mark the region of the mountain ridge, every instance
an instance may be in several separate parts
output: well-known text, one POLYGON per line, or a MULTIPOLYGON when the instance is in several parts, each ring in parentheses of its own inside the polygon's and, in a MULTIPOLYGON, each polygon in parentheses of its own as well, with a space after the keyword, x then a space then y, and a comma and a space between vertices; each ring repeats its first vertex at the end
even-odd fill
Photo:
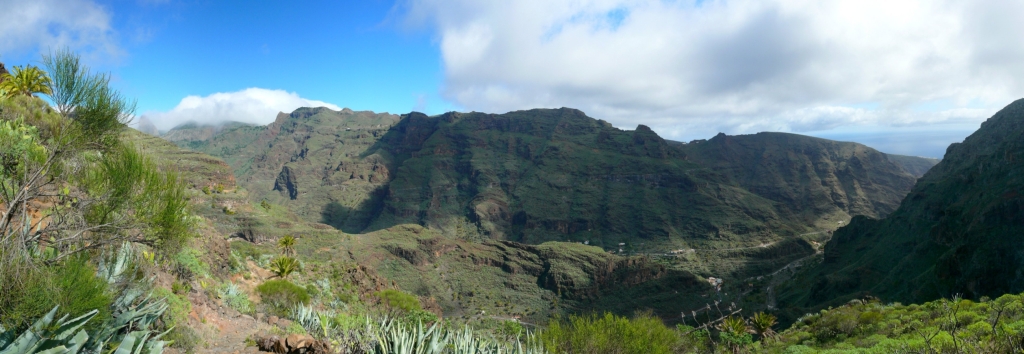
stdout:
POLYGON ((950 145, 942 161, 923 175, 896 211, 884 219, 854 218, 849 225, 836 231, 832 240, 825 246, 824 259, 820 267, 811 267, 784 289, 780 287, 780 298, 794 308, 818 308, 865 295, 877 296, 888 301, 916 302, 961 294, 969 299, 1024 291, 1024 278, 1014 271, 1024 264, 1024 258, 1018 255, 1024 244, 1017 236, 1024 232, 1024 199, 1019 196, 1024 184, 1023 169, 1019 157, 1024 155, 1024 100, 1017 100, 996 113, 962 142, 950 145), (798 284, 812 284, 808 288, 798 284))
MULTIPOLYGON (((750 145, 750 136, 718 136, 704 143, 683 144, 664 140, 643 124, 632 131, 623 131, 574 109, 528 110, 497 114, 451 112, 431 117, 416 112, 400 116, 319 108, 301 108, 290 114, 279 114, 275 122, 263 127, 237 127, 223 130, 203 141, 177 141, 181 145, 224 157, 241 178, 255 183, 252 189, 266 199, 298 205, 301 214, 326 221, 351 233, 408 222, 431 225, 451 234, 473 228, 485 235, 535 243, 565 237, 580 241, 602 237, 582 230, 609 227, 596 224, 597 214, 586 209, 591 199, 582 200, 562 211, 529 212, 557 204, 552 201, 518 210, 510 209, 531 201, 508 187, 520 178, 548 178, 531 195, 557 195, 579 181, 601 186, 624 183, 659 188, 671 187, 678 195, 672 205, 703 205, 721 210, 719 214, 738 215, 738 220, 721 220, 708 225, 699 220, 665 229, 644 229, 648 221, 632 227, 644 235, 717 235, 735 239, 734 233, 780 232, 791 235, 826 227, 824 220, 842 221, 857 213, 879 216, 891 211, 915 179, 901 166, 885 159, 885 155, 859 144, 832 142, 834 146, 859 146, 861 154, 870 153, 871 162, 887 170, 888 176, 878 198, 867 198, 854 188, 851 193, 861 199, 881 200, 881 206, 816 211, 799 225, 775 222, 783 214, 797 214, 791 210, 775 210, 788 200, 748 192, 750 177, 725 176, 695 162, 711 165, 705 146, 713 146, 723 139, 750 145), (438 198, 461 201, 459 207, 439 214, 428 212, 419 202, 438 198), (444 196, 437 183, 450 185, 465 196, 444 196), (586 213, 581 217, 551 220, 547 214, 586 213), (317 130, 323 125, 334 126, 330 135, 317 130), (508 166, 480 166, 481 159, 508 166), (247 142, 247 146, 222 147, 234 141, 247 142), (256 153, 241 157, 236 152, 248 148, 256 153), (476 157, 452 160, 458 153, 476 157), (556 174, 532 174, 552 168, 556 174), (419 197, 409 199, 409 192, 418 190, 419 197), (490 143, 488 139, 502 141, 502 147, 490 143), (715 191, 696 192, 703 186, 715 191), (687 203, 678 198, 698 198, 687 203), (474 226, 457 220, 465 218, 474 226)), ((613 196, 623 188, 604 190, 573 189, 573 195, 591 194, 613 196)), ((821 145, 829 140, 791 135, 787 139, 821 145)), ((646 213, 665 225, 667 218, 654 211, 646 213)), ((801 198, 821 192, 797 190, 801 198)), ((764 133, 751 136, 775 136, 781 133, 764 133)), ((803 161, 814 170, 815 162, 803 161)), ((845 194, 851 191, 829 187, 845 194)), ((621 234, 627 227, 614 230, 621 234)))

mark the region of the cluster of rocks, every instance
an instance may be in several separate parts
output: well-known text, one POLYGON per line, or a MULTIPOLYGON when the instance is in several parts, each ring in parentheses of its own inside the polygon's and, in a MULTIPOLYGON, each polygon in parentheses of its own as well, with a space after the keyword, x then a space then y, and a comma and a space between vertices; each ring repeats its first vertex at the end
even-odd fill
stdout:
POLYGON ((260 351, 277 353, 282 354, 325 354, 332 353, 330 345, 324 341, 319 341, 308 335, 291 334, 285 337, 281 337, 276 335, 271 335, 260 338, 256 341, 260 351))

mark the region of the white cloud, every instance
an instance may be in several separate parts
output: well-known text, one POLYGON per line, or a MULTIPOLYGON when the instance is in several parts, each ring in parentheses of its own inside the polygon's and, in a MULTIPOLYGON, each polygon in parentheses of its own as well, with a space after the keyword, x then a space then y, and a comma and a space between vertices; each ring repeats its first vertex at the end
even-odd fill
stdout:
POLYGON ((107 59, 118 57, 123 54, 117 43, 116 34, 111 25, 111 16, 104 8, 89 0, 11 0, 0 3, 0 53, 31 53, 35 52, 46 53, 52 49, 69 48, 87 57, 97 56, 107 59))
POLYGON ((1019 21, 1024 2, 1008 0, 975 1, 935 0, 882 1, 754 0, 715 1, 609 0, 548 1, 410 0, 401 7, 408 24, 431 26, 436 32, 445 67, 444 96, 469 110, 497 112, 539 107, 573 107, 626 128, 645 123, 670 138, 706 137, 718 130, 733 134, 763 130, 814 131, 856 125, 902 126, 948 124, 976 124, 1016 98, 1024 95, 1024 21, 1019 21), (943 102, 944 110, 922 111, 914 107, 931 102, 943 102))
POLYGON ((196 122, 202 124, 217 124, 232 121, 264 125, 273 122, 279 112, 285 112, 289 113, 300 107, 327 107, 334 110, 341 110, 338 106, 330 103, 302 98, 295 93, 282 90, 271 90, 260 88, 248 88, 240 91, 223 93, 215 93, 204 97, 196 96, 186 96, 178 105, 168 112, 146 112, 141 116, 150 121, 160 130, 166 130, 187 122, 196 122))

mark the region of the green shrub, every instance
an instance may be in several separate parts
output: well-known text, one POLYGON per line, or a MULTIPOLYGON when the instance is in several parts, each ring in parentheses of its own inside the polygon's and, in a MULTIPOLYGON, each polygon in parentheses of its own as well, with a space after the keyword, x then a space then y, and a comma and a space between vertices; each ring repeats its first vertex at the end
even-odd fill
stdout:
POLYGON ((163 321, 166 328, 186 326, 188 319, 188 315, 191 311, 191 304, 187 299, 182 296, 177 295, 165 288, 157 287, 153 289, 153 296, 159 298, 163 298, 167 301, 168 307, 167 311, 163 314, 163 321))
POLYGON ((540 334, 545 348, 551 352, 566 353, 672 353, 680 344, 680 336, 676 331, 665 326, 661 320, 648 313, 639 314, 632 319, 605 313, 602 317, 595 314, 587 315, 570 315, 568 319, 557 318, 550 323, 548 329, 540 334))
POLYGON ((422 310, 414 310, 408 312, 404 318, 406 322, 413 323, 422 323, 425 325, 437 322, 440 319, 433 313, 428 311, 422 310))
POLYGON ((518 338, 525 333, 525 329, 522 324, 517 321, 510 321, 503 321, 497 332, 501 337, 508 339, 518 338))
POLYGON ((344 312, 339 312, 332 320, 335 327, 341 331, 344 332, 361 328, 365 326, 367 322, 367 316, 344 312))
MULTIPOLYGON (((66 314, 75 317, 82 315, 92 310, 99 310, 97 317, 105 319, 110 316, 109 307, 113 300, 106 281, 96 276, 96 268, 91 265, 85 256, 77 256, 52 266, 34 268, 26 267, 17 279, 1 279, 5 293, 0 295, 0 324, 8 328, 21 328, 42 317, 56 306, 59 306, 59 314, 66 314)), ((101 321, 93 321, 85 326, 90 329, 101 324, 101 321)))
POLYGON ((375 294, 381 299, 381 302, 390 308, 400 310, 406 312, 410 312, 418 310, 423 310, 420 301, 413 295, 394 289, 389 289, 381 291, 375 294))
POLYGON ((175 269, 186 270, 194 275, 209 276, 209 266, 199 258, 203 255, 199 250, 192 248, 184 248, 174 256, 173 260, 175 264, 175 269))
POLYGON ((308 304, 310 300, 310 296, 304 288, 283 279, 276 279, 267 281, 257 287, 257 291, 260 295, 264 303, 270 306, 273 311, 279 314, 285 313, 298 304, 308 304))
POLYGON ((167 301, 168 308, 162 316, 163 328, 172 330, 163 338, 173 342, 172 346, 181 349, 187 353, 192 353, 197 345, 201 342, 201 336, 188 326, 188 317, 191 310, 191 303, 183 296, 176 295, 166 288, 157 287, 153 289, 153 296, 159 298, 163 298, 167 301))
POLYGON ((191 285, 186 282, 176 280, 171 283, 171 292, 178 295, 185 295, 189 293, 192 289, 191 285))
POLYGON ((204 343, 202 337, 193 329, 185 325, 175 327, 162 339, 165 339, 172 342, 171 346, 179 349, 185 353, 195 353, 195 349, 204 343))

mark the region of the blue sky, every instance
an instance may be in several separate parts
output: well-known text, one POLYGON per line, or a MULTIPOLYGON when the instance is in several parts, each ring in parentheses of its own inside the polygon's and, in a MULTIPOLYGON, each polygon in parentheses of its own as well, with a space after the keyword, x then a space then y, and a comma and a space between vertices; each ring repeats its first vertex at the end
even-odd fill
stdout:
POLYGON ((433 114, 454 110, 501 113, 517 109, 573 107, 627 130, 645 123, 666 138, 684 141, 710 137, 719 132, 730 134, 782 131, 864 143, 886 152, 941 158, 947 144, 962 140, 997 110, 1024 94, 1024 38, 1024 25, 1012 15, 1024 12, 1024 3, 985 0, 967 5, 956 2, 910 0, 896 4, 885 1, 734 0, 728 1, 643 0, 517 1, 440 0, 352 1, 0 0, 0 61, 10 66, 36 62, 50 48, 67 46, 79 52, 95 69, 112 73, 115 86, 138 101, 138 113, 165 129, 191 119, 209 123, 232 119, 267 124, 277 112, 308 105, 403 113, 415 110, 433 114))
MULTIPOLYGON (((278 89, 299 93, 302 97, 324 101, 355 109, 403 113, 415 109, 438 112, 456 108, 438 97, 438 88, 442 81, 440 55, 427 32, 402 30, 387 20, 393 4, 389 1, 364 1, 235 2, 221 1, 102 1, 98 3, 110 13, 116 40, 123 53, 90 59, 98 69, 113 71, 118 89, 139 100, 139 113, 171 110, 185 96, 229 92, 251 87, 278 89)), ((39 58, 37 49, 28 47, 3 55, 2 60, 12 63, 22 63, 39 58)))

